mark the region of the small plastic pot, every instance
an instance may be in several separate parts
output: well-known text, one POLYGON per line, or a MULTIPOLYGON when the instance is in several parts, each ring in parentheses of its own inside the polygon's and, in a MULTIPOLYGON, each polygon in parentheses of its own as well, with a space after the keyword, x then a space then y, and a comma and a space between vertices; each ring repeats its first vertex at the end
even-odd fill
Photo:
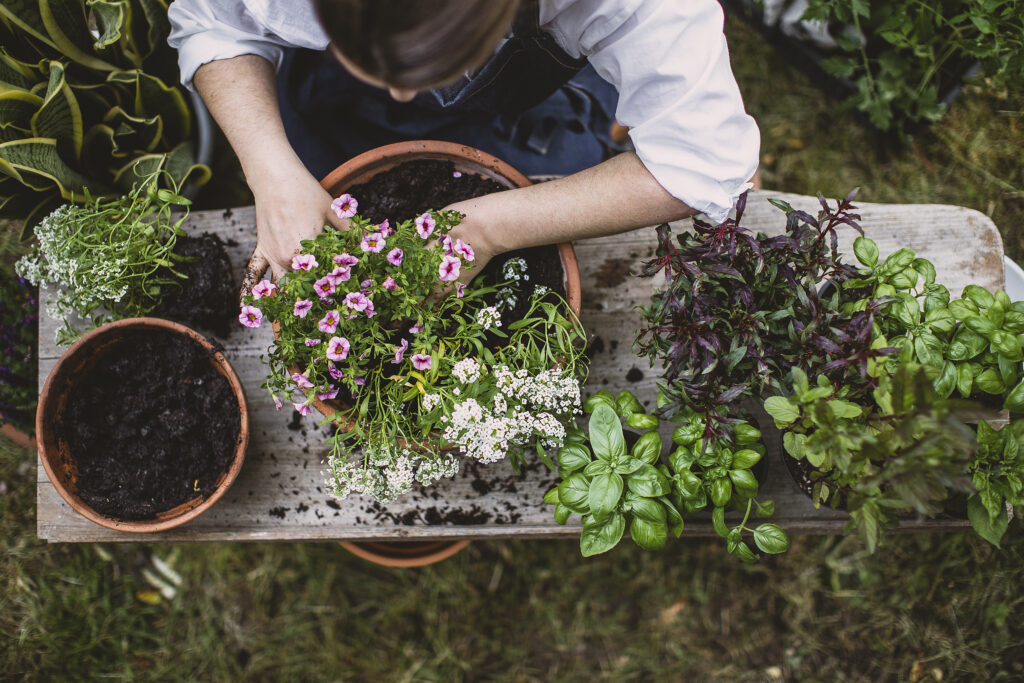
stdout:
POLYGON ((249 423, 246 398, 241 382, 225 356, 203 336, 184 325, 157 318, 135 318, 112 322, 90 331, 68 348, 49 374, 41 394, 36 415, 36 432, 40 459, 49 479, 59 494, 75 511, 101 526, 120 531, 143 533, 158 532, 181 525, 200 515, 222 497, 238 475, 243 463, 249 436, 249 423), (125 332, 136 330, 161 330, 188 337, 211 353, 211 362, 228 382, 238 403, 240 429, 231 465, 220 477, 213 492, 205 498, 201 496, 161 513, 151 520, 122 520, 99 513, 83 502, 76 492, 77 471, 71 445, 56 436, 54 426, 62 421, 72 389, 79 379, 101 355, 108 353, 124 340, 125 332))

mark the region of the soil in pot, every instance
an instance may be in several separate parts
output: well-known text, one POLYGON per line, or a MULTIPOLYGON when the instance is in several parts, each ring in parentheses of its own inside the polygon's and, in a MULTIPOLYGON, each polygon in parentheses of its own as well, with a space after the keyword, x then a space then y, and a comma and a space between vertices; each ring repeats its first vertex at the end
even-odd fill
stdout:
POLYGON ((159 307, 153 312, 153 316, 172 320, 200 330, 209 331, 222 338, 227 337, 237 325, 237 285, 233 279, 231 264, 224 244, 218 236, 208 233, 197 236, 180 236, 175 245, 174 253, 194 260, 178 264, 175 269, 188 278, 180 279, 167 272, 158 272, 160 276, 173 278, 180 285, 168 289, 159 307))
POLYGON ((67 442, 77 470, 76 494, 99 514, 127 521, 148 519, 197 498, 209 496, 231 464, 241 428, 238 403, 227 380, 215 368, 206 349, 193 340, 162 330, 126 331, 122 343, 100 352, 70 392, 63 422, 55 425, 56 437, 67 442))

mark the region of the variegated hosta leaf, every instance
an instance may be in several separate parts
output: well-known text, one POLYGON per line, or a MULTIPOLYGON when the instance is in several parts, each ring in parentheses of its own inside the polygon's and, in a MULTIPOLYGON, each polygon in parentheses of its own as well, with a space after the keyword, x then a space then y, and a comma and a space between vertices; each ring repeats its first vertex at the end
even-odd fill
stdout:
POLYGON ((50 78, 44 103, 31 119, 33 137, 57 139, 64 151, 71 150, 76 162, 80 160, 83 134, 82 116, 76 97, 66 82, 64 68, 59 62, 50 61, 50 78))
POLYGON ((0 94, 0 127, 14 126, 23 130, 31 130, 31 120, 43 104, 43 99, 24 90, 10 90, 0 94))
POLYGON ((45 138, 27 138, 0 144, 0 173, 16 178, 29 187, 35 190, 47 190, 56 186, 63 198, 71 200, 76 194, 80 200, 83 189, 87 186, 96 194, 101 194, 107 190, 98 180, 91 180, 69 166, 58 153, 56 140, 45 138))
POLYGON ((128 9, 123 1, 89 0, 88 5, 95 20, 100 36, 94 41, 94 48, 98 50, 116 43, 121 39, 128 9))
POLYGON ((96 56, 93 45, 95 41, 89 29, 83 1, 79 0, 38 0, 39 13, 51 41, 61 53, 77 63, 99 71, 114 71, 116 66, 96 56))

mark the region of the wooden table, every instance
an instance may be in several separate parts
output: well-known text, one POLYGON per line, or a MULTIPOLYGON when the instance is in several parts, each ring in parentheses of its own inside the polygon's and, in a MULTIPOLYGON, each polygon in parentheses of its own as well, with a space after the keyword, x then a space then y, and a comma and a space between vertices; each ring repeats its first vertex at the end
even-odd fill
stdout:
MULTIPOLYGON (((266 371, 258 358, 271 342, 269 324, 255 331, 239 327, 224 342, 226 353, 245 385, 251 412, 251 440, 242 472, 228 493, 206 513, 186 525, 159 534, 139 535, 105 529, 76 514, 57 494, 40 464, 38 468, 38 536, 52 542, 181 541, 328 541, 349 539, 530 538, 572 537, 579 534, 578 516, 566 526, 557 525, 543 495, 557 480, 539 461, 519 476, 506 463, 465 468, 454 480, 445 480, 426 490, 417 489, 385 509, 358 495, 339 502, 327 496, 322 464, 327 452, 315 415, 299 419, 297 414, 276 410, 261 386, 266 371)), ((653 228, 632 233, 576 243, 583 288, 583 325, 596 338, 588 390, 630 388, 649 406, 655 395, 657 372, 630 350, 640 320, 635 307, 646 302, 660 280, 629 277, 654 251, 656 240, 653 228)), ((883 257, 903 245, 935 263, 939 281, 947 285, 954 297, 970 282, 992 289, 1003 287, 1002 241, 993 221, 977 211, 953 206, 860 204, 865 232, 878 242, 883 257)), ((770 425, 761 425, 768 439, 767 471, 760 498, 776 501, 774 520, 790 533, 840 533, 847 517, 845 513, 815 508, 789 477, 770 425)), ((215 232, 229 243, 232 262, 238 275, 255 243, 254 208, 193 213, 186 227, 193 232, 215 232)), ((816 198, 759 190, 750 194, 743 225, 769 233, 783 232, 784 215, 766 202, 766 197, 777 197, 816 214, 816 198)), ((40 387, 63 350, 54 345, 55 320, 40 314, 39 383, 40 387)), ((966 528, 966 520, 925 519, 900 524, 907 531, 966 528)), ((713 535, 710 522, 706 517, 687 520, 685 536, 713 535)), ((853 230, 841 234, 842 250, 852 255, 853 230)))

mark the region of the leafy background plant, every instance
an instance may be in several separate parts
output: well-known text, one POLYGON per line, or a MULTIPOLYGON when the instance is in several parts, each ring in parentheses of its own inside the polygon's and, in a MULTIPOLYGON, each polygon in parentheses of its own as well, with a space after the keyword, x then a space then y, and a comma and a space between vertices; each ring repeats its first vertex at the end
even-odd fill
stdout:
POLYGON ((202 184, 209 176, 209 168, 195 165, 192 138, 194 123, 184 91, 179 87, 175 52, 166 43, 169 27, 164 0, 23 0, 0 2, 0 214, 0 219, 22 220, 25 237, 40 219, 65 201, 84 202, 87 187, 94 197, 114 195, 130 189, 139 176, 161 168, 180 186, 186 180, 202 184))

